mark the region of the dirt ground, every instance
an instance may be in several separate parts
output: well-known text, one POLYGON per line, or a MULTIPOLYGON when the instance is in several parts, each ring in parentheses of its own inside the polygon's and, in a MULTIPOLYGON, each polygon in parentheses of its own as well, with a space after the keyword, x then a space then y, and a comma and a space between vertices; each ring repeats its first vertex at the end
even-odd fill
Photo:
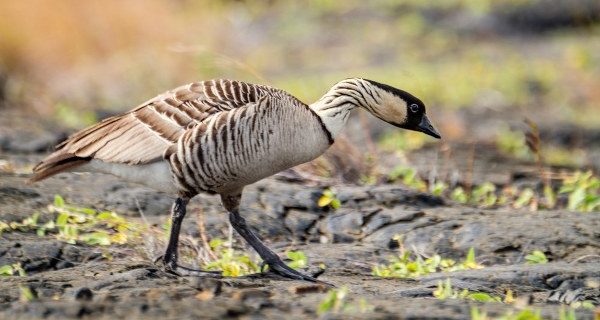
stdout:
MULTIPOLYGON (((363 298, 372 308, 363 313, 331 313, 320 316, 330 319, 424 319, 468 319, 473 305, 490 316, 499 316, 528 304, 528 308, 541 310, 543 318, 557 318, 562 304, 588 300, 600 305, 600 215, 569 212, 565 210, 531 212, 527 210, 499 209, 481 209, 458 205, 447 200, 411 190, 396 184, 370 186, 336 185, 342 207, 337 210, 324 210, 316 205, 324 187, 303 185, 275 177, 248 187, 243 198, 242 211, 251 225, 279 254, 289 249, 302 250, 308 256, 309 272, 315 272, 322 263, 327 267, 320 279, 348 289, 348 304, 357 306, 363 298), (385 261, 386 257, 397 252, 392 239, 397 234, 404 234, 404 246, 425 255, 437 254, 460 261, 472 246, 483 269, 431 274, 415 279, 378 278, 371 275, 371 266, 385 261), (495 302, 485 303, 455 299, 439 300, 432 296, 439 280, 451 279, 452 287, 501 296, 510 288, 520 302, 510 305, 495 302), (534 250, 544 251, 551 262, 546 264, 526 265, 524 256, 534 250)), ((49 236, 40 237, 32 233, 5 232, 0 239, 0 265, 20 263, 28 275, 3 277, 0 283, 0 319, 61 319, 82 318, 113 319, 244 318, 248 319, 315 318, 319 303, 326 297, 328 288, 303 282, 286 280, 270 274, 218 279, 180 277, 166 273, 151 262, 151 256, 161 254, 163 242, 142 249, 113 246, 108 249, 80 244, 71 245, 49 236), (20 287, 29 287, 39 297, 33 301, 21 302, 20 287), (106 250, 113 253, 111 261, 103 257, 106 250)), ((173 198, 136 185, 130 185, 110 176, 64 174, 33 185, 26 184, 27 169, 42 157, 49 146, 65 135, 44 120, 32 124, 25 115, 3 112, 0 116, 0 159, 18 169, 0 171, 0 221, 20 221, 37 211, 42 212, 58 193, 70 203, 115 211, 133 221, 141 221, 140 210, 148 223, 159 226, 164 223, 173 198)), ((228 233, 227 217, 215 196, 201 195, 193 199, 183 231, 186 238, 198 238, 195 213, 202 212, 209 237, 226 237, 228 233)), ((513 163, 491 164, 482 159, 479 165, 490 179, 524 169, 513 163)), ((594 310, 579 308, 576 312, 579 319, 593 319, 594 310)), ((422 157, 432 150, 426 148, 414 154, 422 157)), ((47 212, 40 219, 54 219, 47 212)))

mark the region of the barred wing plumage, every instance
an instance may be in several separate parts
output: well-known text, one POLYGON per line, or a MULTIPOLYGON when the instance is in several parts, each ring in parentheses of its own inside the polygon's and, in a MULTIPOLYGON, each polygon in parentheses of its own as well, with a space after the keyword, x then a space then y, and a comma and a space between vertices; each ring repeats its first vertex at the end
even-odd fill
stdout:
POLYGON ((35 167, 33 181, 37 181, 86 162, 93 158, 111 163, 134 164, 144 164, 161 160, 165 151, 176 142, 185 131, 212 116, 221 112, 231 110, 254 102, 266 95, 282 96, 288 94, 283 91, 270 87, 229 80, 212 80, 188 84, 166 92, 142 104, 131 111, 121 115, 108 118, 95 125, 74 134, 57 146, 56 151, 35 167))

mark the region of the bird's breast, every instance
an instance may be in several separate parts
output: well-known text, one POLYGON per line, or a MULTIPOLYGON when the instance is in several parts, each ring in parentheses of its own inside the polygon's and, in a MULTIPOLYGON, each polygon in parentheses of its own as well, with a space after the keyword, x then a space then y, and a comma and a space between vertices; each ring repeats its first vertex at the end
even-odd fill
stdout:
POLYGON ((170 161, 178 184, 185 190, 223 192, 235 190, 291 167, 310 161, 321 155, 329 146, 329 141, 316 117, 306 108, 297 107, 292 113, 284 108, 241 111, 221 116, 226 118, 216 118, 199 133, 192 132, 188 133, 189 137, 184 136, 178 146, 178 151, 170 161))

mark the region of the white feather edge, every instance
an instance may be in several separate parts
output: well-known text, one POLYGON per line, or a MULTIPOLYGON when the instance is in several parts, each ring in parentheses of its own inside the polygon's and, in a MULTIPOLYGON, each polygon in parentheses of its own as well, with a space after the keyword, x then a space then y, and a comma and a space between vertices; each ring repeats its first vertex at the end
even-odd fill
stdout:
POLYGON ((73 169, 72 172, 96 172, 110 174, 131 182, 143 185, 159 191, 171 194, 175 194, 177 190, 170 170, 169 165, 166 161, 159 161, 147 164, 135 165, 112 163, 105 162, 94 159, 87 163, 73 169))

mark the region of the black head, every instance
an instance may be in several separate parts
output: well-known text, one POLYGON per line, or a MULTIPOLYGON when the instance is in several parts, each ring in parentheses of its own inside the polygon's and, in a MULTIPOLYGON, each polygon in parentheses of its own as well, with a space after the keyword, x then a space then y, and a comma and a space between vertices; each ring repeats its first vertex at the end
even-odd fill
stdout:
POLYGON ((391 86, 374 81, 364 79, 385 93, 389 93, 393 98, 388 97, 383 99, 385 105, 381 106, 384 110, 376 110, 381 112, 373 113, 383 120, 396 126, 404 129, 418 131, 439 139, 441 136, 432 125, 426 115, 426 107, 422 101, 408 92, 395 88, 391 86))

